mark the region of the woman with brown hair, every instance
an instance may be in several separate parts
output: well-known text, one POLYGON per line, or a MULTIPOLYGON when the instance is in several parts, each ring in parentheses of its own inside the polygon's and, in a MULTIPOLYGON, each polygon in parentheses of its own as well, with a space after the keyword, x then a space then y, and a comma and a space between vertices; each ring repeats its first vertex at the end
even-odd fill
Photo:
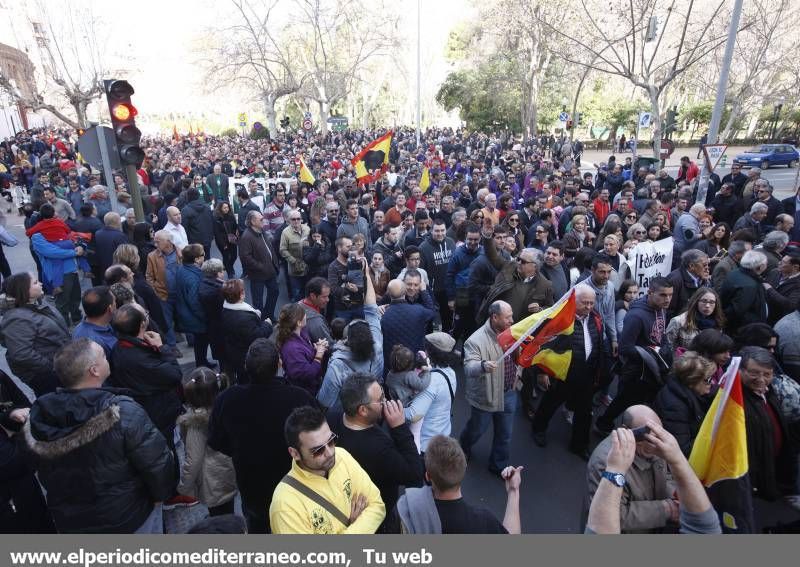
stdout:
POLYGON ((675 437, 683 453, 688 456, 710 404, 709 394, 712 389, 713 375, 716 369, 715 363, 692 351, 687 351, 673 362, 673 379, 669 380, 657 394, 654 403, 654 408, 663 422, 663 427, 675 437))
POLYGON ((282 308, 279 316, 276 343, 280 351, 285 375, 288 382, 309 392, 312 396, 316 396, 321 384, 323 372, 322 363, 329 344, 326 339, 320 338, 316 343, 312 343, 306 326, 306 313, 304 308, 296 303, 288 303, 282 308))
POLYGON ((213 214, 214 224, 214 237, 216 244, 222 255, 223 264, 229 280, 235 277, 234 265, 237 258, 237 244, 239 236, 239 228, 235 217, 228 202, 219 200, 213 214))
POLYGON ((225 282, 222 287, 222 293, 224 298, 223 309, 221 318, 222 334, 225 338, 225 354, 227 358, 226 369, 234 371, 236 381, 241 384, 250 381, 245 369, 245 357, 252 342, 258 338, 267 338, 272 334, 273 328, 270 321, 262 321, 260 312, 245 302, 245 291, 244 282, 240 279, 233 279, 225 282))
POLYGON ((725 324, 725 317, 723 312, 719 295, 713 288, 703 287, 696 291, 689 301, 686 312, 672 318, 668 324, 666 334, 674 350, 680 347, 688 348, 693 338, 702 331, 706 329, 715 329, 722 332, 725 324))

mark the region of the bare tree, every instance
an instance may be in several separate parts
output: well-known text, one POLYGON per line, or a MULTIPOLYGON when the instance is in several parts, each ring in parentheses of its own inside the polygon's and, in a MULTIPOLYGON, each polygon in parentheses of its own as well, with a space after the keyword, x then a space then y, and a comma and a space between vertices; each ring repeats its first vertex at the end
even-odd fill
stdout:
POLYGON ((373 57, 386 56, 393 43, 393 31, 397 26, 390 7, 380 2, 367 4, 362 0, 295 0, 300 18, 293 39, 299 49, 299 55, 308 78, 304 85, 302 93, 318 104, 321 133, 326 134, 328 130, 327 120, 333 106, 347 97, 353 89, 358 69, 373 57))
POLYGON ((719 136, 723 143, 734 131, 738 121, 743 114, 756 111, 771 99, 788 95, 787 89, 795 84, 790 69, 797 66, 794 58, 785 56, 796 51, 800 46, 794 26, 798 13, 797 3, 792 4, 789 0, 752 0, 746 6, 743 20, 751 24, 737 36, 734 64, 728 88, 728 99, 731 103, 729 116, 719 136))
POLYGON ((273 15, 281 0, 230 0, 234 8, 236 23, 221 34, 217 29, 211 35, 219 40, 209 46, 210 56, 205 62, 206 86, 214 91, 226 85, 225 79, 246 84, 263 107, 270 132, 276 133, 276 101, 299 90, 303 81, 294 63, 291 42, 286 40, 273 15))
POLYGON ((662 136, 661 97, 669 85, 685 72, 705 59, 726 40, 724 10, 726 2, 722 0, 704 3, 693 0, 611 0, 610 4, 597 2, 590 4, 591 0, 578 0, 579 8, 573 12, 574 21, 582 23, 574 27, 581 32, 573 35, 543 19, 541 21, 548 30, 565 39, 565 47, 557 55, 569 63, 594 69, 602 73, 621 76, 646 93, 650 103, 654 157, 660 157, 660 147, 662 136), (660 29, 652 30, 651 18, 660 18, 660 29))
POLYGON ((38 13, 42 15, 42 21, 30 22, 38 47, 43 73, 32 81, 35 87, 32 93, 26 93, 0 70, 0 89, 10 94, 12 98, 23 106, 33 111, 46 110, 73 128, 87 127, 87 107, 104 93, 102 78, 107 72, 101 54, 104 50, 100 44, 102 35, 100 21, 94 14, 90 6, 80 9, 70 6, 54 15, 53 11, 40 2, 38 13), (73 109, 74 117, 66 115, 63 111, 65 104, 73 109))

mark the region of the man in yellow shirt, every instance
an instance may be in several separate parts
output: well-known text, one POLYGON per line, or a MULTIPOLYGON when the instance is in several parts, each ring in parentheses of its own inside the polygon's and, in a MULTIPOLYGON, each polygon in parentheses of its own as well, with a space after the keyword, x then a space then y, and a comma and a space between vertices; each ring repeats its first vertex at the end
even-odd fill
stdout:
POLYGON ((289 452, 293 459, 291 470, 275 490, 269 512, 273 534, 362 534, 375 533, 385 517, 385 507, 378 489, 366 473, 349 453, 342 448, 336 449, 336 436, 329 427, 322 412, 309 406, 296 408, 287 420, 284 429, 289 452))

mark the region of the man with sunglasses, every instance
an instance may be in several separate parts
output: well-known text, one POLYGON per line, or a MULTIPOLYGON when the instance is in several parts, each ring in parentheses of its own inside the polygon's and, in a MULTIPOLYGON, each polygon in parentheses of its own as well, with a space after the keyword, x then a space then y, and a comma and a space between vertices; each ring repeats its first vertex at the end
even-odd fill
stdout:
POLYGON ((737 164, 732 164, 730 173, 724 176, 721 181, 723 184, 730 183, 734 186, 733 192, 736 196, 741 197, 745 186, 748 180, 747 176, 741 172, 741 166, 737 164))
POLYGON ((387 400, 382 387, 373 374, 353 373, 343 384, 338 396, 345 414, 332 423, 333 429, 338 436, 337 444, 348 451, 364 469, 378 488, 387 511, 391 511, 397 502, 400 486, 423 486, 424 467, 412 434, 405 419, 402 403, 395 400, 387 400), (379 425, 383 420, 388 427, 388 432, 379 425))
POLYGON ((270 525, 274 534, 374 534, 385 518, 385 507, 377 487, 356 460, 344 449, 336 447, 337 435, 331 431, 323 413, 315 408, 307 406, 295 409, 286 420, 284 433, 292 463, 291 469, 275 490, 269 510, 270 525))

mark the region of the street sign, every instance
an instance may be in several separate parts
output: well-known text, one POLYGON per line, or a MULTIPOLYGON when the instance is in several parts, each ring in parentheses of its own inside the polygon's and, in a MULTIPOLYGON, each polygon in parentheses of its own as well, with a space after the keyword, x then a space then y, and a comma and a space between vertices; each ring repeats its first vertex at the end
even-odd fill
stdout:
POLYGON ((349 120, 345 117, 330 117, 327 119, 327 123, 334 125, 335 124, 342 124, 347 125, 349 120))
POLYGON ((245 125, 247 121, 247 117, 246 113, 240 113, 238 117, 238 119, 240 123, 245 123, 245 125))
POLYGON ((710 172, 713 172, 728 147, 726 144, 715 144, 707 145, 709 144, 703 146, 703 150, 708 168, 710 172))
POLYGON ((313 128, 313 124, 311 120, 307 118, 302 123, 302 128, 305 130, 309 131, 313 128))
POLYGON ((649 128, 651 124, 652 118, 651 113, 647 112, 641 112, 639 115, 639 127, 645 128, 649 128))
MULTIPOLYGON (((98 168, 106 170, 103 163, 103 153, 99 144, 103 143, 105 151, 109 159, 110 167, 116 169, 121 167, 119 154, 112 129, 104 126, 97 126, 88 129, 79 138, 77 143, 79 151, 85 160, 90 164, 98 168)), ((111 173, 107 172, 107 179, 111 173)))
POLYGON ((661 149, 660 153, 663 158, 671 156, 674 152, 675 148, 674 143, 670 140, 662 139, 661 144, 661 149))
POLYGON ((242 121, 239 122, 240 127, 244 128, 245 126, 246 128, 247 122, 243 121, 242 121))
POLYGON ((561 112, 559 115, 559 121, 563 122, 567 122, 569 119, 569 114, 566 112, 561 112))
POLYGON ((311 120, 312 116, 311 112, 307 112, 305 113, 304 114, 304 119, 307 120, 311 120))

